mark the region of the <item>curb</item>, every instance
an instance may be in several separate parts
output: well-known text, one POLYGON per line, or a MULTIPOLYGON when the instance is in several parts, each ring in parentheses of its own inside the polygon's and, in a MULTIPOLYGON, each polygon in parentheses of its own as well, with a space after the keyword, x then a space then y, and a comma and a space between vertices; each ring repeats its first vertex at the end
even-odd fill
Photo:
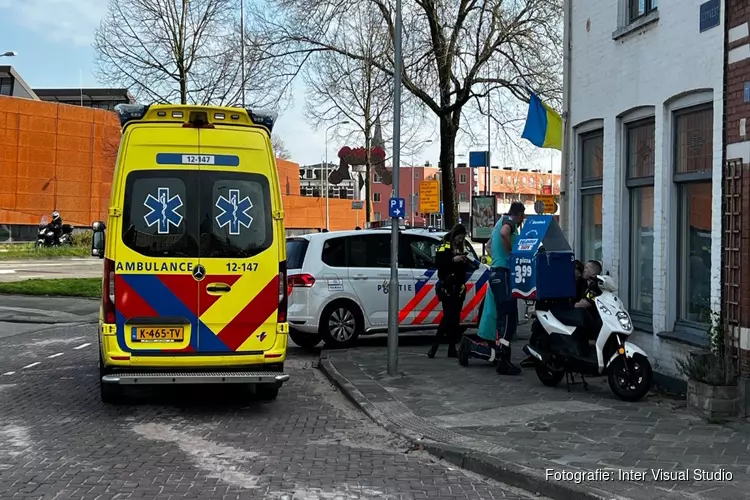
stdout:
POLYGON ((464 448, 419 438, 410 432, 400 428, 384 417, 352 383, 338 371, 328 357, 328 353, 324 351, 321 355, 318 368, 335 384, 347 398, 377 424, 389 431, 410 441, 412 445, 420 447, 433 456, 467 470, 523 490, 557 500, 631 500, 626 497, 616 496, 592 487, 578 485, 571 483, 546 480, 544 473, 519 464, 505 461, 496 457, 472 451, 464 448))

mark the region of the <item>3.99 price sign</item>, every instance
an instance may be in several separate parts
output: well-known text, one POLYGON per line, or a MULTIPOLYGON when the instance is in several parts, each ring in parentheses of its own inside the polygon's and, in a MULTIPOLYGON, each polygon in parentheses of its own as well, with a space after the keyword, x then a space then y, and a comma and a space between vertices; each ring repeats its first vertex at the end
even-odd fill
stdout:
POLYGON ((521 263, 515 265, 514 272, 514 280, 516 284, 526 283, 528 279, 530 279, 532 275, 532 268, 530 264, 519 264, 521 263))

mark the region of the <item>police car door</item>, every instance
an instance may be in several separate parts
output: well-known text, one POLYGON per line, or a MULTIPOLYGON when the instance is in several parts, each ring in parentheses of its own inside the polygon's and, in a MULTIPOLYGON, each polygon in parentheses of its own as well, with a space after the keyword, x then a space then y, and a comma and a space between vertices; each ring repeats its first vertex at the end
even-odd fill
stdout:
POLYGON ((437 283, 437 276, 435 260, 437 249, 442 244, 441 240, 435 237, 407 234, 404 238, 410 259, 410 263, 414 284, 414 291, 411 295, 411 299, 400 312, 400 318, 405 324, 420 325, 428 325, 434 323, 442 309, 434 290, 437 283))
MULTIPOLYGON (((348 238, 349 281, 357 296, 363 311, 370 325, 377 328, 386 326, 388 317, 388 294, 390 290, 390 249, 391 241, 389 232, 364 234, 348 238)), ((413 295, 413 276, 410 269, 402 267, 399 271, 400 292, 399 296, 400 310, 408 303, 410 290, 413 295)))

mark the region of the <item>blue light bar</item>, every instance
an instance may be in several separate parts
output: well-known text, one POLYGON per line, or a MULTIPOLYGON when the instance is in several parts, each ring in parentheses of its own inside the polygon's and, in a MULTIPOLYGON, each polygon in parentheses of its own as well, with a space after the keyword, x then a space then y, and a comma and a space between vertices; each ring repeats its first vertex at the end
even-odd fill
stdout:
POLYGON ((135 120, 139 120, 143 118, 149 109, 149 105, 137 104, 119 104, 115 106, 115 112, 117 113, 121 126, 124 127, 129 122, 135 120))
POLYGON ((257 110, 253 110, 249 108, 245 108, 252 122, 256 125, 262 126, 268 129, 269 133, 272 132, 273 128, 278 117, 278 113, 271 111, 257 110))

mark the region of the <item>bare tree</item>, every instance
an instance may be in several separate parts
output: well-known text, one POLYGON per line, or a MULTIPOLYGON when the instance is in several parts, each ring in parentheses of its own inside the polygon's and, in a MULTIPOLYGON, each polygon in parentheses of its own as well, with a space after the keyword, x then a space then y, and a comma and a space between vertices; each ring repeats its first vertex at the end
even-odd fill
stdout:
MULTIPOLYGON (((478 104, 490 93, 510 103, 528 102, 528 88, 532 89, 552 103, 557 105, 561 92, 560 78, 562 38, 562 0, 403 0, 403 86, 437 116, 440 130, 440 159, 445 218, 449 227, 457 221, 454 162, 456 139, 462 124, 462 114, 467 104, 473 101, 478 104)), ((375 10, 387 26, 391 45, 395 31, 395 14, 393 4, 390 0, 267 0, 263 17, 266 29, 278 36, 279 47, 286 45, 278 54, 296 58, 297 65, 312 51, 331 51, 359 61, 367 61, 386 74, 393 75, 393 52, 389 51, 373 59, 345 43, 347 35, 360 29, 352 13, 358 8, 375 10)))
POLYGON ((274 151, 275 157, 284 160, 290 160, 291 155, 284 141, 280 136, 276 134, 272 134, 271 138, 272 146, 274 151))
MULTIPOLYGON (((316 129, 324 129, 332 125, 339 138, 348 141, 362 141, 365 153, 365 192, 367 221, 369 222, 371 211, 371 181, 372 167, 384 169, 384 163, 372 159, 372 148, 383 147, 390 141, 390 136, 383 137, 383 144, 373 144, 376 123, 381 125, 381 131, 392 131, 393 117, 393 77, 380 69, 371 62, 385 57, 391 48, 387 25, 377 11, 358 9, 350 13, 359 29, 348 33, 342 42, 349 50, 365 55, 364 59, 354 59, 333 51, 314 52, 305 68, 304 77, 307 88, 305 114, 316 129), (347 120, 347 125, 335 125, 347 120)), ((425 115, 416 102, 407 95, 403 108, 406 112, 402 114, 402 148, 416 147, 417 135, 425 133, 415 124, 424 122, 417 117, 425 115)), ((377 171, 386 183, 390 183, 388 171, 377 171)))
POLYGON ((139 99, 149 102, 233 105, 242 102, 242 88, 249 97, 248 103, 257 106, 276 106, 281 95, 287 88, 284 81, 289 76, 279 71, 280 60, 265 58, 265 44, 254 30, 246 28, 244 80, 242 69, 240 26, 237 14, 238 0, 117 0, 109 3, 108 11, 96 32, 94 44, 98 77, 105 84, 128 87, 139 99))

